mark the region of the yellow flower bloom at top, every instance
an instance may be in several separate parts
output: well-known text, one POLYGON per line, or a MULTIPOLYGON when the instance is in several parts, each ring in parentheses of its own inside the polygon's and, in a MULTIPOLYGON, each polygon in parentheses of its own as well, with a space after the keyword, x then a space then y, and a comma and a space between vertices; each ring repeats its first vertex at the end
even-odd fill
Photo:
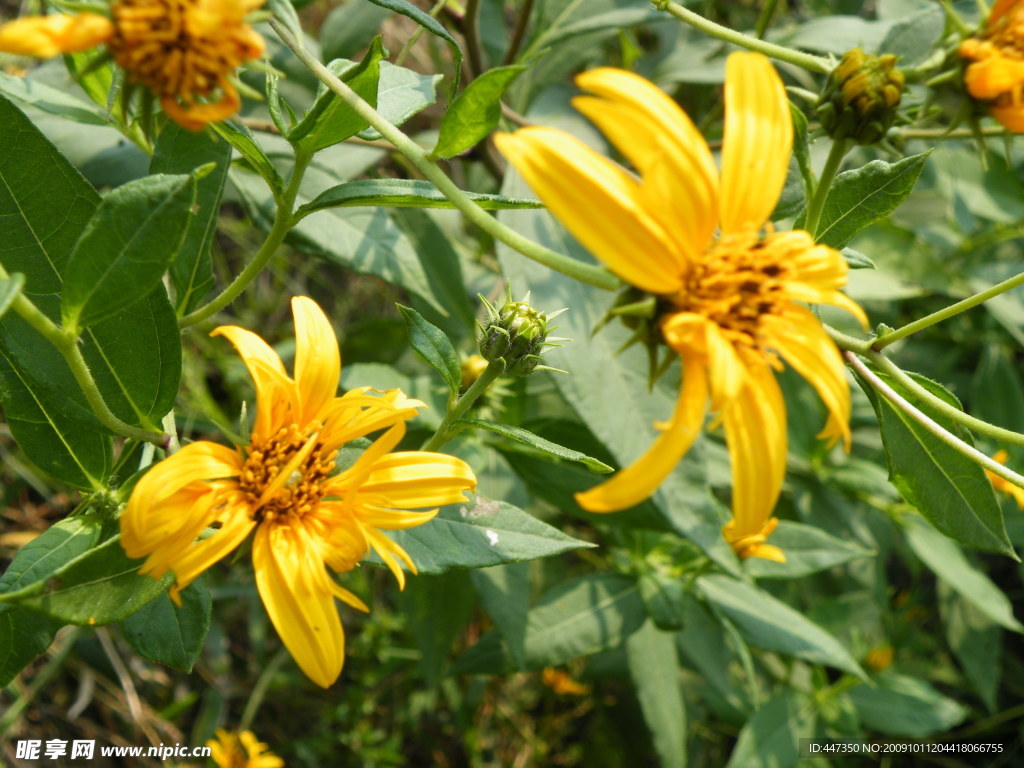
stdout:
POLYGON ((725 92, 725 132, 720 175, 708 146, 689 118, 670 97, 645 79, 625 71, 603 68, 581 74, 576 81, 588 93, 573 102, 638 170, 640 179, 561 130, 533 127, 495 137, 501 151, 570 232, 626 282, 659 297, 661 333, 666 343, 681 356, 685 372, 674 412, 650 450, 609 481, 577 496, 580 505, 594 512, 611 512, 635 505, 653 493, 687 451, 703 426, 708 399, 724 426, 733 475, 733 519, 722 531, 739 556, 784 560, 782 551, 764 543, 777 524, 771 514, 781 489, 787 454, 786 414, 782 395, 773 373, 785 361, 814 385, 831 413, 821 437, 849 443, 850 394, 841 355, 805 302, 841 305, 866 324, 862 309, 838 290, 846 283, 847 266, 838 251, 815 243, 807 231, 774 232, 768 222, 784 184, 792 143, 792 125, 784 86, 766 57, 752 53, 734 53, 728 58, 725 92))
MULTIPOLYGON (((994 489, 1007 495, 1014 499, 1020 509, 1024 510, 1024 489, 1013 483, 986 469, 985 472, 994 489)), ((1001 464, 1006 464, 1009 458, 1008 453, 1004 450, 999 450, 992 458, 1001 464)))
POLYGON ((148 86, 160 99, 162 109, 173 120, 189 130, 201 130, 206 124, 226 119, 237 112, 242 103, 232 77, 240 64, 263 55, 263 39, 245 21, 246 14, 260 6, 264 0, 116 0, 111 6, 111 18, 93 13, 27 17, 0 26, 0 51, 46 58, 65 52, 81 51, 105 43, 117 64, 128 73, 130 81, 148 86))
POLYGON ((443 454, 416 451, 389 453, 405 435, 405 423, 423 404, 394 389, 375 395, 368 387, 352 390, 336 398, 340 375, 340 356, 333 330, 320 308, 307 297, 292 300, 296 331, 295 378, 288 377, 279 357, 258 335, 236 326, 219 326, 212 334, 226 337, 241 355, 257 388, 257 408, 250 443, 233 449, 207 441, 191 443, 151 468, 135 486, 121 519, 122 543, 129 557, 148 558, 140 572, 159 578, 172 569, 177 580, 169 593, 176 602, 181 589, 253 534, 252 556, 257 588, 280 638, 307 676, 324 688, 336 681, 344 662, 344 637, 334 598, 365 612, 369 608, 356 596, 336 583, 327 571, 351 571, 372 547, 405 587, 399 559, 414 573, 416 567, 405 551, 377 529, 407 529, 429 521, 437 512, 406 511, 465 501, 463 492, 475 488, 475 474, 462 460, 443 454), (342 444, 386 428, 350 468, 335 474, 335 455, 342 444), (213 525, 218 530, 204 538, 203 533, 213 525))
POLYGON ((270 751, 268 745, 259 741, 251 731, 243 731, 239 733, 216 729, 216 738, 205 742, 211 751, 210 756, 219 768, 284 768, 284 761, 270 751))
POLYGON ((991 9, 982 38, 971 38, 964 41, 959 48, 960 56, 974 61, 966 69, 964 83, 973 98, 990 102, 990 114, 1009 130, 1018 133, 1024 133, 1024 3, 1019 0, 998 0, 991 9))

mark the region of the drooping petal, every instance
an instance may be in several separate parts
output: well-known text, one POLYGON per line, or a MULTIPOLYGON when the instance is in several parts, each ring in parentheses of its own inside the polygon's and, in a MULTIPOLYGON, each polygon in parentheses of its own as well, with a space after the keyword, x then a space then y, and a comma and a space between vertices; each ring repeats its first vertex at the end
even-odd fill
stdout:
POLYGON ((770 516, 780 493, 786 467, 787 442, 785 405, 779 387, 767 362, 757 352, 744 355, 744 362, 748 369, 748 384, 741 394, 722 410, 722 418, 730 459, 733 483, 732 491, 733 529, 737 538, 759 533, 770 516))
POLYGON ((849 386, 843 361, 838 349, 822 328, 821 322, 807 309, 794 306, 783 315, 767 315, 761 319, 765 333, 770 338, 770 343, 799 374, 814 386, 829 412, 828 422, 818 438, 833 441, 842 437, 846 451, 850 450, 851 435, 849 426, 851 407, 849 386))
POLYGON ((321 442, 329 451, 350 441, 388 427, 416 416, 418 408, 427 407, 421 401, 409 398, 397 389, 385 391, 381 396, 366 395, 367 388, 359 390, 352 390, 332 402, 320 416, 325 424, 320 437, 321 442))
POLYGON ((269 438, 280 426, 284 426, 282 409, 292 407, 288 404, 297 401, 298 397, 294 384, 288 376, 279 356, 260 336, 245 329, 235 326, 220 326, 211 332, 210 336, 224 336, 232 343, 248 368, 256 389, 257 403, 257 414, 253 431, 253 442, 261 442, 269 438))
POLYGON ((509 134, 495 134, 495 144, 561 223, 588 249, 622 279, 644 290, 659 294, 673 293, 681 286, 672 240, 645 209, 638 182, 617 165, 565 132, 547 128, 531 127, 509 134))
POLYGON ((720 222, 722 231, 725 235, 759 229, 768 219, 776 205, 785 182, 792 146, 793 131, 788 99, 781 80, 766 56, 751 52, 734 52, 728 57, 726 66, 725 111, 720 198, 720 222))
POLYGON ((1024 61, 996 55, 969 65, 964 76, 964 83, 972 97, 983 100, 995 99, 1004 93, 1010 92, 1024 81, 1024 61))
POLYGON ((387 454, 374 462, 372 469, 359 488, 360 496, 375 497, 381 506, 403 509, 433 507, 467 501, 463 493, 476 488, 476 478, 471 468, 461 459, 444 454, 416 451, 387 454))
POLYGON ((371 444, 350 468, 326 481, 323 486, 324 495, 330 497, 339 497, 347 501, 352 494, 357 492, 364 481, 372 471, 375 463, 397 445, 405 435, 406 429, 404 422, 398 422, 371 444))
POLYGON ((341 365, 338 342, 330 322, 317 304, 307 297, 294 297, 292 301, 296 340, 295 367, 295 381, 299 392, 300 412, 296 420, 300 427, 317 417, 322 408, 335 397, 339 385, 341 365))
POLYGON ((683 380, 672 417, 650 448, 630 466, 620 471, 610 480, 588 491, 575 494, 579 505, 590 512, 612 512, 631 507, 649 497, 673 470, 692 444, 703 427, 707 396, 706 370, 700 356, 684 358, 683 380))
POLYGON ((0 51, 20 55, 48 58, 64 53, 83 51, 97 46, 106 41, 113 35, 114 26, 107 17, 92 13, 80 13, 75 15, 58 14, 47 16, 25 17, 0 25, 0 51))
POLYGON ((152 466, 135 486, 123 516, 131 518, 144 517, 148 508, 159 503, 185 486, 197 481, 237 477, 241 471, 241 460, 238 453, 224 446, 206 441, 199 441, 184 446, 178 451, 152 466))
POLYGON ((219 516, 221 527, 209 537, 193 544, 183 552, 175 556, 173 562, 169 563, 175 575, 175 584, 167 594, 177 603, 179 593, 199 575, 234 550, 246 538, 257 524, 251 518, 248 506, 240 504, 222 512, 219 516))
MULTIPOLYGON (((709 245, 717 225, 718 209, 718 173, 706 142, 685 113, 670 97, 646 79, 627 71, 613 68, 597 68, 576 77, 577 85, 598 97, 580 97, 573 100, 573 105, 599 127, 604 134, 630 161, 642 177, 641 192, 650 211, 673 237, 683 253, 691 258, 703 252, 709 245)), ((680 271, 687 267, 684 259, 677 264, 680 271)))
POLYGON ((264 524, 257 530, 253 545, 253 562, 257 587, 268 613, 282 641, 304 673, 319 686, 327 688, 336 680, 341 671, 344 659, 344 635, 333 592, 320 589, 318 582, 321 576, 313 570, 319 565, 308 557, 311 547, 299 526, 264 524))
POLYGON ((393 573, 399 585, 400 590, 405 588, 405 575, 403 570, 396 560, 401 559, 413 574, 418 573, 415 564, 402 547, 375 529, 364 527, 364 531, 373 549, 393 573))

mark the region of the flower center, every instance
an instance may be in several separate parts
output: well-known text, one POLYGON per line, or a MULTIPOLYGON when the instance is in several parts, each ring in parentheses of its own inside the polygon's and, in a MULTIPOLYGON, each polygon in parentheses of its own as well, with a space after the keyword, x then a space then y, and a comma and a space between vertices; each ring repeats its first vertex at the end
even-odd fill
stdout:
POLYGON ((253 511, 252 518, 259 522, 281 516, 301 517, 315 509, 323 495, 323 483, 334 468, 336 451, 325 454, 321 445, 316 438, 305 433, 293 424, 280 430, 264 443, 251 446, 240 476, 239 485, 253 511))
POLYGON ((998 49, 1002 55, 1017 59, 1024 59, 1024 4, 1017 3, 1000 19, 996 27, 991 34, 987 36, 987 40, 998 49))
POLYGON ((715 323, 733 343, 760 349, 758 326, 762 315, 777 313, 790 301, 784 288, 794 252, 806 248, 801 232, 771 233, 763 238, 756 233, 732 235, 720 238, 702 258, 693 264, 681 290, 670 298, 671 311, 701 314, 715 323))
POLYGON ((245 22, 245 15, 253 4, 244 0, 117 0, 112 8, 116 29, 108 45, 118 65, 130 73, 133 80, 147 86, 160 96, 181 98, 191 104, 196 96, 207 96, 217 89, 227 89, 227 78, 243 62, 261 55, 263 49, 262 40, 245 22))

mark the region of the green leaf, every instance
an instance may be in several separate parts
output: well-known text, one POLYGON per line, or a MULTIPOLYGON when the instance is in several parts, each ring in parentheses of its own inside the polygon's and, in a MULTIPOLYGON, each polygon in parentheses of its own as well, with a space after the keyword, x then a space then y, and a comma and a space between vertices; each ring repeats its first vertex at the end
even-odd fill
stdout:
MULTIPOLYGON (((442 79, 442 75, 422 75, 412 70, 381 60, 378 86, 376 111, 393 125, 402 125, 412 117, 436 102, 436 85, 442 79)), ((367 140, 379 140, 384 137, 375 129, 371 126, 361 131, 356 135, 367 140)))
POLYGON ((879 53, 891 54, 897 57, 897 66, 902 68, 918 66, 933 55, 936 45, 943 36, 947 17, 940 6, 930 7, 897 22, 889 31, 878 48, 879 53))
POLYGON ((165 174, 188 173, 209 163, 216 163, 214 170, 197 181, 194 214, 188 221, 188 228, 181 246, 170 266, 170 274, 175 293, 175 309, 180 317, 196 308, 214 283, 210 250, 216 230, 221 198, 230 165, 232 148, 229 143, 205 132, 192 132, 170 122, 161 132, 156 143, 150 167, 150 174, 165 174))
POLYGON ((368 40, 372 40, 379 32, 384 21, 389 15, 388 9, 356 0, 350 0, 336 7, 329 13, 320 28, 320 41, 323 60, 327 61, 340 58, 353 58, 357 53, 365 48, 368 40))
POLYGON ((687 762, 685 738, 687 732, 686 715, 680 685, 679 664, 673 635, 659 630, 650 620, 627 638, 625 645, 628 667, 646 724, 652 735, 655 749, 661 768, 683 768, 687 762))
POLYGON ((205 583, 205 574, 180 592, 181 607, 176 607, 167 594, 159 595, 121 623, 121 630, 126 640, 139 655, 151 661, 186 672, 191 671, 204 645, 212 614, 212 599, 205 583))
MULTIPOLYGON (((311 154, 338 143, 366 128, 369 124, 333 92, 322 86, 319 91, 315 103, 286 137, 301 152, 311 154)), ((381 59, 386 55, 380 38, 376 37, 364 57, 358 64, 345 60, 332 61, 327 67, 371 106, 376 106, 381 59)))
POLYGON ((407 325, 410 343, 415 352, 442 376, 448 386, 451 402, 457 397, 461 381, 461 372, 458 356, 447 335, 435 326, 426 321, 416 310, 400 304, 396 304, 407 325))
POLYGON ((973 380, 970 400, 972 413, 984 420, 1018 432, 1024 430, 1024 386, 1011 352, 1006 348, 992 344, 986 344, 982 349, 981 360, 973 380))
POLYGON ((938 592, 940 614, 945 628, 947 641, 968 681, 991 712, 996 712, 998 690, 1002 677, 1003 632, 1000 627, 967 600, 956 594, 951 588, 940 582, 938 592))
POLYGON ((658 628, 667 631, 676 631, 683 628, 683 615, 686 605, 687 587, 678 577, 658 570, 642 573, 638 582, 648 615, 658 628))
POLYGON ((847 264, 848 268, 852 270, 857 269, 876 269, 875 263, 868 257, 864 254, 852 248, 846 247, 841 252, 847 264))
POLYGON ((887 672, 875 677, 876 686, 861 685, 849 692, 849 696, 856 707, 862 723, 867 727, 888 735, 916 738, 921 738, 947 732, 965 719, 969 712, 967 708, 940 693, 923 680, 887 672))
POLYGON ((800 739, 815 736, 816 704, 804 694, 790 690, 784 690, 762 705, 744 725, 728 762, 727 768, 780 768, 800 765, 800 739))
POLYGON ((19 600, 19 604, 37 611, 62 622, 86 626, 105 625, 123 620, 166 591, 173 581, 173 573, 169 572, 160 580, 138 574, 143 561, 128 558, 121 545, 119 533, 100 545, 53 572, 39 593, 19 600))
POLYGON ((803 185, 805 199, 810 199, 813 193, 815 182, 815 177, 810 158, 808 139, 807 119, 803 111, 790 101, 789 106, 793 124, 793 158, 798 168, 803 185))
POLYGON ((742 636, 753 646, 782 653, 815 663, 828 665, 866 679, 865 673, 842 644, 832 635, 791 607, 758 588, 724 575, 701 576, 697 581, 698 588, 711 605, 735 624, 742 636))
MULTIPOLYGON (((300 218, 316 211, 329 208, 367 206, 454 209, 454 205, 429 181, 398 179, 367 179, 344 183, 326 190, 310 202, 299 207, 295 213, 300 218)), ((514 199, 492 194, 468 192, 462 193, 486 210, 521 209, 543 208, 543 202, 531 199, 514 199)))
POLYGON ((468 419, 464 418, 458 422, 475 428, 489 431, 514 441, 531 447, 550 457, 581 463, 593 472, 599 474, 612 472, 613 468, 599 460, 588 456, 579 451, 573 450, 556 444, 520 427, 504 425, 477 419, 468 419))
POLYGON ((785 563, 777 563, 757 558, 749 558, 743 561, 745 571, 756 578, 767 579, 778 578, 782 579, 803 577, 856 559, 871 556, 875 553, 850 542, 837 538, 816 527, 783 520, 771 537, 771 543, 783 550, 787 559, 785 563))
POLYGON ((145 297, 158 287, 171 260, 177 253, 191 220, 196 180, 193 175, 148 176, 124 185, 104 198, 77 243, 64 272, 65 284, 62 299, 62 315, 67 328, 87 326, 108 318, 145 297))
MULTIPOLYGON (((873 405, 879 420, 891 481, 907 502, 911 504, 942 533, 968 546, 1016 557, 1005 530, 1002 511, 989 480, 980 466, 941 441, 875 391, 869 384, 858 379, 873 405)), ((925 404, 917 403, 918 407, 946 430, 970 442, 971 436, 962 428, 930 410, 925 404)), ((911 374, 916 381, 937 396, 959 409, 959 401, 940 385, 923 377, 911 374)), ((911 402, 915 399, 899 383, 883 376, 887 384, 911 402)))
POLYGON ((5 278, 0 279, 0 318, 4 315, 17 297, 22 291, 24 285, 25 279, 24 275, 20 273, 14 273, 5 278))
POLYGON ((460 80, 463 58, 463 53, 457 41, 442 25, 431 16, 405 0, 369 0, 374 4, 405 16, 411 19, 428 31, 444 40, 450 48, 453 58, 453 81, 451 87, 450 96, 453 97, 457 93, 460 80))
MULTIPOLYGON (((622 645, 645 621, 644 608, 635 581, 617 574, 599 573, 564 582, 544 594, 528 615, 525 642, 525 655, 528 668, 533 669, 560 665, 579 657, 622 645)), ((465 654, 456 665, 454 672, 468 674, 487 674, 512 670, 510 660, 496 633, 491 633, 465 654)))
POLYGON ((45 112, 80 123, 103 126, 107 126, 110 122, 104 112, 91 103, 84 101, 69 93, 23 76, 19 77, 0 72, 0 92, 17 101, 45 112))
MULTIPOLYGON (((423 525, 406 530, 386 531, 386 535, 405 549, 421 573, 440 573, 453 568, 479 568, 546 557, 577 549, 594 547, 594 545, 571 537, 505 502, 490 501, 478 496, 472 502, 444 507, 436 518, 423 525)), ((371 562, 380 562, 376 555, 370 557, 371 562)))
POLYGON ((677 634, 677 648, 683 660, 700 673, 713 690, 737 713, 738 719, 742 720, 748 709, 744 692, 740 684, 738 670, 742 668, 740 658, 729 641, 735 636, 723 636, 723 625, 707 606, 692 596, 684 595, 681 618, 683 631, 677 634))
POLYGON ((245 126, 235 121, 220 121, 209 126, 232 146, 266 182, 271 189, 278 191, 283 190, 284 182, 273 163, 259 144, 250 130, 245 126))
POLYGON ((838 174, 830 188, 822 212, 815 238, 817 242, 838 249, 845 248, 860 230, 881 219, 897 208, 909 195, 922 171, 929 152, 905 158, 895 163, 876 160, 870 162, 860 168, 838 174))
POLYGON ((475 605, 473 590, 465 572, 453 571, 438 575, 425 575, 410 580, 397 600, 398 606, 408 625, 408 629, 420 653, 418 667, 428 685, 434 687, 447 673, 452 657, 452 648, 473 616, 475 605))
POLYGON ((980 570, 969 562, 960 547, 937 531, 925 521, 915 516, 907 516, 902 519, 907 541, 913 551, 936 576, 995 623, 1012 631, 1024 633, 1024 626, 1015 618, 1012 603, 1002 590, 980 570))
POLYGON ((514 563, 506 565, 470 570, 471 579, 484 608, 495 624, 517 670, 525 670, 527 666, 525 647, 530 594, 529 563, 514 563))
POLYGON ((459 154, 475 145, 489 135, 497 125, 501 115, 500 101, 505 90, 527 67, 521 66, 506 66, 493 68, 471 82, 468 87, 453 100, 441 122, 437 144, 431 153, 433 157, 447 158, 459 154))

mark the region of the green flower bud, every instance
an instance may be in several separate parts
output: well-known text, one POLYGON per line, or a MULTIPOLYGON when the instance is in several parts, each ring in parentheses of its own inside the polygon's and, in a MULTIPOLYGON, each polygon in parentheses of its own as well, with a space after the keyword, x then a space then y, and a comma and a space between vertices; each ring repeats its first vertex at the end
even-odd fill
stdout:
POLYGON ((548 315, 529 306, 528 296, 522 301, 512 301, 510 297, 499 309, 480 297, 487 309, 488 315, 487 322, 481 325, 482 333, 479 344, 480 355, 489 362, 502 361, 505 366, 505 376, 526 376, 539 368, 545 368, 541 354, 545 347, 558 346, 553 339, 549 339, 548 315))
POLYGON ((904 74, 895 67, 896 57, 888 53, 880 56, 865 54, 859 47, 846 52, 839 64, 829 76, 816 108, 816 114, 826 132, 834 139, 850 138, 860 144, 872 144, 882 139, 895 121, 905 82, 904 74))

